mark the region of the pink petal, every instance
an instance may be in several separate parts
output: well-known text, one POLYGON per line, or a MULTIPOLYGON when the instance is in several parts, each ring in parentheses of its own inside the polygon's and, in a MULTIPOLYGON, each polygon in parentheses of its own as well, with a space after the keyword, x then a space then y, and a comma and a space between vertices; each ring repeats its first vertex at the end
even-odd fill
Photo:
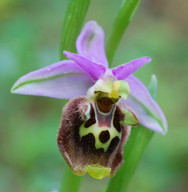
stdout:
POLYGON ((124 79, 130 75, 135 72, 144 65, 150 62, 151 60, 151 58, 147 57, 141 57, 143 58, 139 58, 129 62, 129 63, 121 65, 117 67, 112 69, 112 71, 114 75, 118 80, 122 80, 124 79))
POLYGON ((104 32, 102 28, 94 21, 90 21, 86 23, 77 39, 76 44, 77 50, 79 55, 80 55, 91 60, 96 63, 103 65, 106 67, 108 67, 108 63, 105 52, 104 45, 104 32))
POLYGON ((97 64, 79 55, 77 55, 73 53, 65 51, 64 50, 64 55, 75 62, 79 65, 80 65, 81 68, 87 72, 94 81, 96 81, 104 74, 106 70, 104 66, 97 64))

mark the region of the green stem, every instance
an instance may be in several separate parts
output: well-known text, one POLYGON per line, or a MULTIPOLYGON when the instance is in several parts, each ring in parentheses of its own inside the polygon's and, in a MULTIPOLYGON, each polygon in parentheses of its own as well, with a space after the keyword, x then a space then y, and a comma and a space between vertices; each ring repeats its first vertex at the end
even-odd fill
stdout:
MULTIPOLYGON (((75 43, 76 43, 76 39, 80 32, 85 19, 86 14, 90 4, 91 0, 69 0, 69 3, 66 11, 64 20, 63 24, 63 28, 61 37, 60 52, 60 59, 62 60, 67 58, 63 55, 63 50, 74 52, 76 52, 75 43)), ((60 192, 77 192, 79 189, 80 184, 82 177, 74 175, 70 169, 70 168, 66 166, 61 185, 60 190, 60 192)))
POLYGON ((84 22, 85 17, 90 4, 91 0, 69 0, 69 3, 66 11, 64 20, 63 25, 61 38, 60 51, 60 56, 61 60, 66 59, 66 58, 63 54, 63 52, 64 50, 74 52, 76 52, 75 43, 78 36, 81 30, 82 26, 84 22))
POLYGON ((114 54, 121 39, 124 32, 131 20, 140 2, 140 0, 124 0, 119 12, 118 11, 118 15, 117 15, 111 31, 110 34, 107 44, 106 49, 107 56, 109 63, 110 64, 111 64, 114 54))
POLYGON ((82 177, 74 175, 70 169, 70 168, 66 166, 65 172, 64 173, 62 182, 61 187, 59 192, 75 192, 79 191, 79 188, 82 177))
MULTIPOLYGON (((107 187, 107 188, 106 192, 112 192, 116 191, 121 192, 127 192, 129 185, 130 182, 135 171, 144 152, 146 147, 154 134, 154 132, 140 125, 132 128, 131 134, 127 143, 124 149, 124 159, 125 159, 123 164, 119 171, 117 173, 115 177, 111 179, 107 187)), ((157 83, 156 75, 155 77, 153 74, 149 85, 148 88, 153 99, 156 99, 157 83)))

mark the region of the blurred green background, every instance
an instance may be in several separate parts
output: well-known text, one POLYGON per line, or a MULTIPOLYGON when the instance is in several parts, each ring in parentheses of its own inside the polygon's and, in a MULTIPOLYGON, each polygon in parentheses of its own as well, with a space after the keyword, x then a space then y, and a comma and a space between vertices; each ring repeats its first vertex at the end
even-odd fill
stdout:
MULTIPOLYGON (((66 0, 35 0, 31 1, 21 0, 0 0, 0 7, 0 120, 0 191, 5 192, 49 192, 59 188, 64 170, 65 163, 58 150, 56 142, 56 136, 62 111, 63 101, 50 98, 26 96, 10 94, 10 88, 17 79, 24 74, 55 62, 59 60, 59 46, 62 23, 67 4, 66 0)), ((147 85, 152 74, 156 74, 158 78, 158 96, 157 100, 166 115, 170 129, 166 137, 156 133, 147 149, 130 185, 130 192, 188 192, 188 186, 188 35, 188 23, 187 0, 143 0, 139 9, 125 33, 122 39, 113 62, 113 66, 121 64, 138 57, 147 56, 152 57, 153 62, 138 71, 136 75, 147 85)), ((87 20, 96 20, 104 29, 107 37, 122 0, 93 0, 87 15, 87 20)), ((96 180, 85 174, 80 192, 87 192, 89 185, 90 192, 99 192, 109 180, 96 180)))

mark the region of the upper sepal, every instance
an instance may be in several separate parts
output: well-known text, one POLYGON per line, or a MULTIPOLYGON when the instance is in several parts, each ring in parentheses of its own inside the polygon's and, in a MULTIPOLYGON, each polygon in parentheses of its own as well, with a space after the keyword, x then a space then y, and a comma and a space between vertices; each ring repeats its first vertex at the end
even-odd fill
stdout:
POLYGON ((104 45, 104 32, 102 28, 94 21, 90 21, 86 23, 77 39, 76 43, 76 47, 79 55, 80 55, 94 62, 106 66, 104 67, 108 67, 108 63, 105 52, 104 45))

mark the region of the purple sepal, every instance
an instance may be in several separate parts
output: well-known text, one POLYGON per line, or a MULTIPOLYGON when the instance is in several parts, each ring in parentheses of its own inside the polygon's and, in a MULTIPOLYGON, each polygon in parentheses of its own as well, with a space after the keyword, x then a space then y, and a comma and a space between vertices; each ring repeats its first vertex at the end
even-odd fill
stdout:
POLYGON ((130 94, 126 100, 121 99, 120 103, 121 102, 123 103, 133 111, 137 117, 141 125, 154 131, 164 134, 167 132, 167 122, 165 117, 162 111, 159 106, 152 98, 148 90, 145 86, 140 80, 135 77, 132 75, 125 79, 128 83, 130 87, 130 94))
POLYGON ((105 52, 104 45, 104 32, 102 28, 94 21, 90 21, 86 23, 77 39, 76 43, 76 47, 79 55, 80 55, 98 64, 104 65, 104 66, 108 68, 108 63, 105 52))
POLYGON ((28 95, 41 96, 51 97, 61 99, 70 99, 74 98, 78 96, 85 96, 87 92, 88 89, 93 85, 93 81, 92 80, 82 68, 74 62, 69 60, 64 60, 45 67, 27 74, 18 79, 12 88, 11 91, 13 93, 28 95))

